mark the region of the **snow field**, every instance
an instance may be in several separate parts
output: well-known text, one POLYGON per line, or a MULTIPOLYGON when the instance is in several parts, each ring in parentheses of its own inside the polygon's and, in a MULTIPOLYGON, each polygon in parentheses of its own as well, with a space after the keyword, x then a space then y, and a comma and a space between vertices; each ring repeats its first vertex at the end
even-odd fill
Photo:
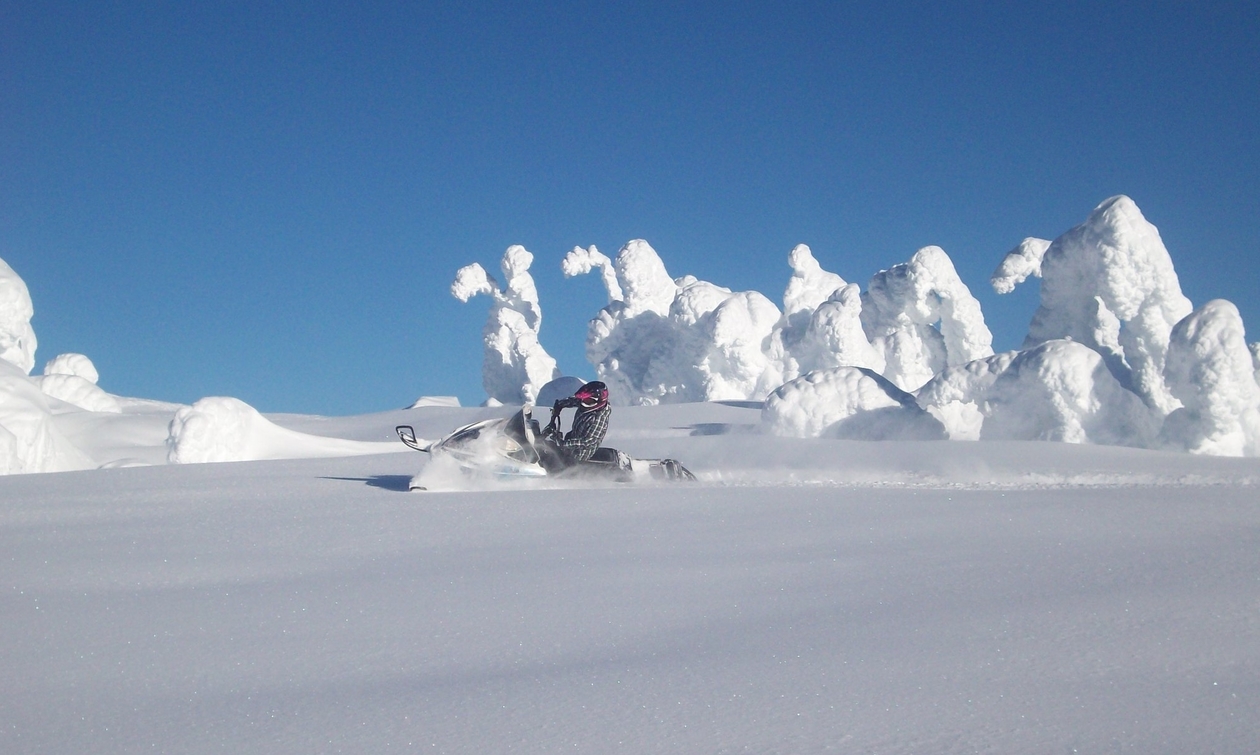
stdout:
MULTIPOLYGON (((419 494, 401 492, 425 457, 418 454, 102 470, 0 478, 0 596, 6 621, 0 696, 0 746, 6 752, 385 752, 1058 752, 1062 751, 1243 752, 1254 750, 1260 639, 1253 598, 1260 564, 1257 461, 1051 443, 876 443, 784 438, 769 455, 740 427, 758 411, 736 406, 688 405, 680 427, 660 406, 628 411, 621 445, 650 444, 683 458, 707 481, 697 485, 419 494)), ((408 413, 419 428, 451 417, 437 408, 359 418, 352 436, 374 436, 408 413)))

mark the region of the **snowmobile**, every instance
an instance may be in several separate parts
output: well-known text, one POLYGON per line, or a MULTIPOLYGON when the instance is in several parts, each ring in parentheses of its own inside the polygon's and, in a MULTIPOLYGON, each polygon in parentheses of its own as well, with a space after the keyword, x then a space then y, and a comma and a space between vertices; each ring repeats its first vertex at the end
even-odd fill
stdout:
MULTIPOLYGON (((550 462, 554 456, 545 445, 538 421, 532 418, 532 406, 526 405, 510 417, 483 420, 460 427, 440 440, 430 443, 417 438, 411 425, 398 425, 395 430, 401 441, 412 449, 430 454, 432 458, 453 461, 464 474, 494 480, 541 478, 580 480, 599 480, 630 483, 652 480, 669 481, 693 481, 697 478, 675 459, 636 459, 614 448, 599 447, 589 460, 563 467, 550 462)), ((426 489, 413 478, 411 490, 426 489)))

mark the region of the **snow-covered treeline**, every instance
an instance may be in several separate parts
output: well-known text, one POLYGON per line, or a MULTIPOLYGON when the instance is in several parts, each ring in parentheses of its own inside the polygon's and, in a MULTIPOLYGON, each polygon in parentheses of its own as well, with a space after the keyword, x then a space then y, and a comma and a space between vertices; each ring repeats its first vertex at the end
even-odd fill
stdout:
MULTIPOLYGON (((585 352, 598 378, 609 384, 615 403, 630 405, 722 400, 764 400, 763 429, 772 434, 805 437, 1058 440, 1236 455, 1260 455, 1260 344, 1247 345, 1237 307, 1217 299, 1196 310, 1183 294, 1170 256, 1157 231, 1128 196, 1103 201, 1083 222, 1052 241, 1027 238, 1002 259, 989 282, 998 293, 1008 293, 1031 276, 1040 278, 1040 302, 1021 350, 995 355, 981 308, 942 248, 930 246, 871 278, 865 290, 822 268, 806 245, 797 245, 787 257, 791 272, 780 307, 757 291, 737 292, 691 276, 672 277, 658 253, 644 240, 631 240, 611 259, 593 247, 572 249, 561 262, 566 276, 600 273, 609 301, 589 322, 585 352)), ((510 248, 502 263, 510 285, 501 292, 477 264, 461 269, 451 291, 464 302, 475 292, 496 297, 485 330, 485 387, 490 398, 506 402, 529 401, 556 374, 555 363, 538 340, 541 307, 526 269, 533 258, 519 246, 510 248)))

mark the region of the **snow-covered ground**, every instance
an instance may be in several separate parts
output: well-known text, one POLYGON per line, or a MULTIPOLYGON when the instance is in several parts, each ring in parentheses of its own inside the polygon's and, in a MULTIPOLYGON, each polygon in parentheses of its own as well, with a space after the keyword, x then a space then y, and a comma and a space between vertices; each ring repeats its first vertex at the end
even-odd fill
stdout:
MULTIPOLYGON (((695 484, 537 488, 453 493, 407 493, 406 482, 428 458, 411 452, 314 459, 144 466, 0 477, 0 751, 7 753, 364 753, 393 752, 869 753, 1254 752, 1260 749, 1260 460, 1045 442, 867 441, 762 436, 756 405, 732 402, 617 408, 608 443, 635 453, 677 456, 702 478, 695 484)), ((503 409, 430 407, 349 418, 270 416, 278 430, 364 442, 387 441, 403 420, 428 437, 503 409)), ((81 431, 75 442, 101 457, 154 459, 167 433, 136 414, 115 419, 132 434, 81 431), (110 451, 90 446, 108 434, 110 451)))

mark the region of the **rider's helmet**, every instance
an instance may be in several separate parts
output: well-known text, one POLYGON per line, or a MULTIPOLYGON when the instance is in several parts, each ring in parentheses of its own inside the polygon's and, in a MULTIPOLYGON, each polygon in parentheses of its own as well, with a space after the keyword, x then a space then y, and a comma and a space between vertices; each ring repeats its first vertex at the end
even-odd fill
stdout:
POLYGON ((575 392, 574 396, 580 403, 582 409, 595 409, 602 408, 608 404, 608 390, 605 384, 600 381, 593 381, 585 384, 575 392))

